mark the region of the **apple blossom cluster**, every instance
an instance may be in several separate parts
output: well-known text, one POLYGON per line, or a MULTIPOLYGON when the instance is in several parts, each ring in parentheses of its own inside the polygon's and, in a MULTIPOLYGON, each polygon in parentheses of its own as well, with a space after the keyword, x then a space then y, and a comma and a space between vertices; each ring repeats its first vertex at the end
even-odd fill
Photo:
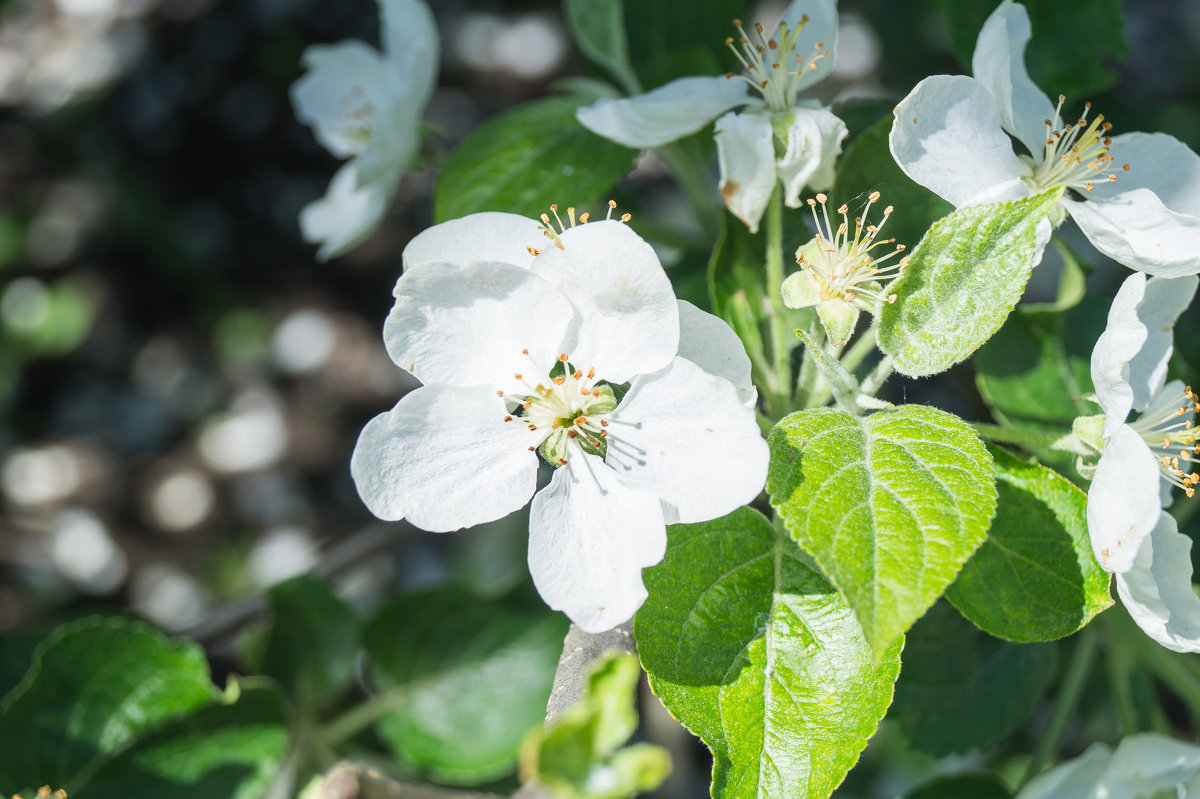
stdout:
POLYGON ((652 248, 620 220, 601 220, 554 230, 545 223, 511 214, 482 213, 434 226, 413 239, 404 251, 404 271, 394 290, 395 304, 383 331, 391 359, 423 383, 365 426, 352 457, 352 474, 364 502, 380 519, 405 519, 421 529, 444 532, 495 520, 531 502, 528 559, 534 584, 549 606, 563 611, 586 632, 601 632, 629 619, 647 597, 640 570, 661 560, 666 546, 666 524, 715 519, 755 499, 765 483, 768 453, 755 418, 749 361, 739 340, 723 321, 677 298, 652 248), (549 484, 537 491, 539 462, 554 469, 549 484), (553 244, 538 248, 548 234, 553 244))

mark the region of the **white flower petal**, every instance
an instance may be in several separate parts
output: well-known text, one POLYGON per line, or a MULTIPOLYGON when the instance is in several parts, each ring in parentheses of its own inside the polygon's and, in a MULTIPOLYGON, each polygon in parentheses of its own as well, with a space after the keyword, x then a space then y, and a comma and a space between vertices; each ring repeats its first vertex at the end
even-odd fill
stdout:
POLYGON ((621 480, 600 458, 574 451, 564 467, 557 468, 549 485, 537 494, 531 506, 528 557, 530 572, 537 590, 550 607, 565 612, 580 628, 589 633, 600 633, 629 619, 648 596, 641 577, 641 570, 660 561, 666 550, 666 532, 657 498, 647 490, 621 480))
POLYGON ((409 107, 424 108, 435 84, 439 60, 439 38, 434 19, 427 5, 419 0, 379 0, 381 19, 381 43, 389 65, 389 74, 398 85, 398 96, 403 95, 409 107))
POLYGON ((1163 277, 1179 277, 1200 272, 1200 217, 1185 213, 1178 213, 1166 207, 1155 193, 1145 188, 1135 188, 1104 198, 1098 197, 1082 201, 1063 197, 1063 205, 1089 240, 1100 252, 1129 268, 1163 277))
POLYGON ((776 183, 775 157, 773 140, 774 136, 769 117, 762 113, 730 113, 717 120, 715 138, 717 146, 720 177, 719 189, 731 211, 748 226, 751 233, 757 233, 759 222, 776 183))
POLYGON ((798 107, 792 111, 792 119, 788 129, 785 154, 776 163, 777 173, 784 187, 784 203, 792 208, 801 206, 801 193, 806 186, 816 190, 826 190, 833 184, 837 159, 841 152, 841 143, 849 134, 844 122, 826 107, 798 107))
POLYGON ((1115 750, 1102 778, 1094 788, 1094 797, 1142 797, 1161 796, 1192 795, 1176 793, 1181 785, 1194 779, 1200 769, 1200 747, 1153 733, 1143 733, 1124 738, 1115 750))
POLYGON ((536 489, 537 455, 528 448, 536 442, 524 424, 503 421, 507 413, 503 400, 484 390, 437 385, 420 387, 406 395, 393 409, 377 416, 363 428, 351 459, 351 472, 362 499, 376 516, 389 520, 405 518, 421 529, 443 532, 495 520, 525 505, 536 489))
POLYGON ((1150 449, 1135 430, 1123 424, 1108 440, 1088 491, 1087 513, 1088 527, 1093 550, 1100 565, 1107 571, 1121 573, 1132 568, 1139 546, 1157 522, 1160 513, 1158 464, 1150 449))
POLYGON ((970 77, 937 75, 923 79, 897 107, 889 141, 893 157, 909 177, 938 194, 957 207, 1023 197, 1029 194, 1028 188, 1021 180, 1031 169, 1013 153, 1011 143, 1001 126, 993 101, 982 84, 970 77))
POLYGON ((752 410, 745 406, 739 392, 727 381, 707 373, 688 360, 676 357, 666 369, 635 379, 623 401, 610 416, 606 462, 626 480, 654 491, 673 512, 672 520, 695 522, 719 517, 755 499, 765 482, 769 454, 752 410))
POLYGON ((1138 316, 1138 307, 1145 295, 1147 279, 1143 273, 1134 273, 1125 280, 1111 304, 1105 329, 1099 337, 1091 355, 1090 365, 1091 377, 1098 401, 1105 413, 1105 437, 1111 437, 1124 424, 1132 407, 1134 392, 1129 382, 1129 363, 1135 358, 1145 342, 1148 334, 1146 327, 1138 316))
POLYGON ((312 127, 317 140, 333 155, 344 159, 361 151, 365 143, 362 132, 354 123, 360 119, 368 121, 376 108, 391 107, 393 100, 389 86, 384 82, 389 70, 387 63, 377 51, 360 41, 350 40, 331 45, 312 45, 303 52, 302 63, 308 71, 291 85, 290 94, 297 117, 301 122, 312 127))
POLYGON ((1148 281, 1144 297, 1137 310, 1138 317, 1147 331, 1146 339, 1139 352, 1130 360, 1128 377, 1133 393, 1133 409, 1143 411, 1166 381, 1168 361, 1173 351, 1173 329, 1180 315, 1190 304, 1200 281, 1195 275, 1175 279, 1152 278, 1148 281))
POLYGON ((1097 743, 1088 748, 1083 755, 1060 764, 1029 781, 1018 794, 1016 799, 1095 799, 1094 788, 1102 777, 1112 757, 1112 751, 1103 743, 1097 743))
POLYGON ((758 394, 751 380, 751 362, 740 339, 726 323, 718 317, 701 310, 686 300, 678 300, 680 332, 678 356, 692 362, 708 373, 725 379, 737 388, 744 405, 753 409, 758 394))
POLYGON ((991 14, 981 29, 972 60, 972 72, 993 98, 1003 128, 1018 138, 1034 156, 1040 158, 1045 149, 1046 129, 1044 120, 1054 118, 1055 108, 1048 97, 1031 81, 1025 66, 1025 49, 1031 35, 1031 28, 1027 12, 1023 5, 1005 0, 991 14))
POLYGON ((623 223, 615 221, 597 221, 570 228, 557 239, 563 246, 548 245, 532 264, 532 272, 557 287, 577 309, 576 337, 568 350, 573 365, 584 370, 594 366, 600 378, 617 384, 630 380, 633 376, 662 368, 677 351, 679 331, 678 306, 671 285, 652 247, 623 223))
POLYGON ((393 360, 423 382, 463 386, 485 385, 491 390, 514 391, 545 378, 555 363, 574 316, 570 303, 557 289, 528 270, 511 264, 478 262, 464 265, 430 262, 410 268, 396 283, 396 302, 384 325, 384 342, 393 360), (525 373, 527 382, 515 377, 525 373))
POLYGON ((1117 589, 1123 603, 1135 622, 1154 640, 1169 649, 1181 652, 1200 652, 1200 598, 1192 588, 1191 538, 1178 532, 1174 519, 1169 513, 1161 512, 1155 527, 1143 541, 1130 570, 1116 576, 1117 589))
POLYGON ((1143 188, 1152 191, 1166 207, 1178 213, 1200 216, 1200 157, 1187 146, 1174 137, 1163 133, 1135 132, 1114 136, 1109 151, 1114 160, 1109 168, 1118 176, 1116 181, 1097 181, 1088 199, 1106 199, 1137 188, 1143 188), (1121 166, 1130 164, 1130 171, 1123 172, 1121 166))
POLYGON ((737 79, 704 76, 679 78, 642 95, 619 99, 600 99, 590 106, 580 108, 575 112, 579 122, 597 134, 625 146, 636 148, 657 147, 696 132, 729 109, 752 101, 747 82, 737 79))
POLYGON ((806 70, 796 78, 793 85, 795 91, 802 91, 825 79, 832 70, 836 59, 838 27, 837 0, 793 0, 784 13, 781 21, 787 22, 789 29, 793 29, 805 15, 808 21, 798 39, 794 50, 797 55, 805 58, 817 51, 828 51, 829 55, 815 61, 816 69, 806 70))
POLYGON ((402 254, 403 269, 408 270, 420 264, 436 261, 462 265, 475 261, 504 262, 528 268, 532 265, 534 256, 529 252, 528 247, 541 248, 549 244, 538 221, 521 215, 498 212, 483 212, 444 222, 428 228, 409 241, 402 254))
POLYGON ((331 180, 325 196, 306 205, 300 213, 299 224, 304 241, 320 244, 317 255, 318 259, 323 261, 351 250, 374 232, 388 209, 395 184, 394 179, 364 185, 360 184, 355 161, 350 161, 341 167, 331 180))

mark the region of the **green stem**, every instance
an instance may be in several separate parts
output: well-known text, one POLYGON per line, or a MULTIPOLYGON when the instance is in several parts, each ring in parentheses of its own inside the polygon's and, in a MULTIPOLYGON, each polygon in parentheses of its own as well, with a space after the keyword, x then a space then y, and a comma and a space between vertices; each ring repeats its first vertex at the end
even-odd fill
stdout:
POLYGON ((714 201, 714 193, 708 169, 702 165, 677 142, 659 147, 654 150, 671 172, 687 197, 701 229, 707 231, 717 231, 720 225, 719 209, 714 201))
POLYGON ((1089 625, 1078 634, 1076 646, 1063 681, 1052 715, 1029 763, 1023 782, 1026 783, 1043 770, 1057 751, 1066 725, 1074 712, 1085 687, 1097 646, 1095 631, 1089 625))
POLYGON ((766 292, 770 302, 770 316, 771 346, 777 389, 769 405, 773 417, 780 418, 791 410, 791 371, 790 354, 794 339, 793 331, 789 330, 785 319, 786 309, 783 303, 781 288, 784 278, 784 268, 782 235, 782 216, 783 200, 780 188, 777 184, 772 193, 767 209, 766 240, 766 292))
POLYGON ((321 735, 321 742, 328 747, 335 747, 371 725, 389 713, 404 706, 408 698, 408 691, 401 689, 392 689, 371 697, 347 710, 332 720, 325 727, 321 735))
POLYGON ((1125 648, 1110 639, 1107 655, 1108 676, 1117 716, 1124 735, 1131 735, 1139 731, 1138 713, 1132 685, 1133 673, 1131 658, 1125 648))
POLYGON ((865 396, 874 397, 894 370, 894 363, 891 355, 885 355, 863 381, 861 385, 861 391, 865 396))
POLYGON ((842 364, 849 370, 853 372, 865 359, 868 355, 876 349, 876 333, 874 327, 870 327, 858 338, 841 359, 842 364))
POLYGON ((1052 432, 1026 430, 976 422, 971 425, 981 438, 987 441, 1017 445, 1025 448, 1042 447, 1083 455, 1092 454, 1073 433, 1064 434, 1052 432))
POLYGON ((1170 688, 1175 694, 1187 704, 1194 718, 1200 718, 1200 677, 1183 661, 1185 657, 1165 649, 1154 642, 1147 639, 1134 649, 1142 663, 1170 688))

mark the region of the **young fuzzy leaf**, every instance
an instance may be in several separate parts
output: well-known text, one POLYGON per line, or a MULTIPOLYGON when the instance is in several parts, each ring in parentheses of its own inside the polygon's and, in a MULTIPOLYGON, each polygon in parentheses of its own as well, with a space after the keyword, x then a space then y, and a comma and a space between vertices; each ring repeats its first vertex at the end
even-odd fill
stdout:
POLYGON ((621 748, 637 728, 637 715, 634 702, 640 669, 634 655, 611 654, 590 667, 585 695, 561 715, 548 730, 538 726, 527 736, 521 747, 520 772, 523 783, 534 781, 548 788, 553 795, 565 799, 624 799, 658 787, 671 771, 670 756, 664 748, 648 744, 636 744, 621 748))
POLYGON ((889 289, 899 299, 883 307, 879 319, 878 339, 881 350, 894 358, 897 372, 914 377, 937 374, 968 358, 1003 325, 1022 293, 1045 241, 1038 242, 1038 229, 1061 196, 1063 189, 1053 189, 1021 200, 960 208, 934 224, 913 250, 907 268, 889 289))
POLYGON ((938 603, 910 630, 904 655, 903 673, 897 685, 894 713, 910 741, 924 752, 937 756, 970 751, 999 741, 1032 712, 1053 674, 1056 657, 1056 644, 1013 644, 988 636, 967 622, 946 603, 938 603))
POLYGON ((636 152, 595 135, 577 122, 575 111, 582 101, 565 96, 532 102, 487 120, 462 140, 442 166, 435 193, 434 217, 439 222, 482 211, 503 211, 535 216, 555 203, 570 203, 594 212, 607 191, 632 165, 636 152))
POLYGON ((212 683, 202 649, 191 642, 171 641, 148 625, 119 618, 90 618, 59 627, 38 648, 25 678, 0 701, 0 785, 6 791, 31 790, 47 784, 83 795, 82 788, 100 765, 162 724, 220 700, 220 693, 212 683))
POLYGON ((767 485, 771 500, 797 541, 808 551, 851 604, 877 656, 899 637, 939 596, 983 540, 995 510, 996 492, 991 457, 972 429, 952 415, 929 407, 911 405, 861 418, 836 409, 807 409, 784 418, 770 433, 771 462, 767 485))
POLYGON ((524 733, 544 719, 546 705, 567 625, 561 614, 521 608, 497 601, 486 603, 462 591, 449 589, 397 597, 384 606, 366 628, 364 639, 373 685, 394 697, 394 710, 382 719, 376 729, 401 763, 450 784, 472 784, 499 777, 513 769, 524 733))
POLYGON ((759 512, 744 507, 723 518, 703 523, 672 525, 665 560, 643 573, 650 597, 635 617, 634 632, 652 690, 672 713, 707 744, 714 756, 712 795, 715 799, 826 799, 841 782, 885 714, 899 668, 902 640, 895 639, 881 652, 874 654, 849 606, 782 529, 775 529, 759 512))
POLYGON ((1110 577, 1095 561, 1088 533, 1086 517, 1087 494, 1065 478, 1039 463, 1026 463, 1001 449, 994 450, 999 501, 996 516, 986 539, 947 590, 947 599, 967 618, 992 636, 1026 642, 1054 640, 1074 633, 1114 602, 1109 593, 1110 577))

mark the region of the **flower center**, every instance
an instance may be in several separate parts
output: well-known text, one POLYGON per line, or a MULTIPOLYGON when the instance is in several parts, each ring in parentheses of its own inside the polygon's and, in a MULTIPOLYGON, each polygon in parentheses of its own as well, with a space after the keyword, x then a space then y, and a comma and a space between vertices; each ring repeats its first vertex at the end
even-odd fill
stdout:
POLYGON ((505 398, 511 412, 503 418, 506 423, 523 423, 538 434, 539 443, 529 448, 537 448, 549 463, 565 466, 573 444, 585 452, 604 457, 607 451, 608 417, 618 404, 611 386, 596 379, 594 367, 584 371, 571 367, 567 353, 560 354, 554 368, 546 370, 533 363, 527 349, 521 352, 529 359, 535 374, 547 376, 535 384, 520 373, 514 374, 515 379, 522 382, 528 389, 526 393, 499 394, 505 398))
MULTIPOLYGON (((550 209, 555 221, 551 221, 550 215, 543 213, 540 217, 542 224, 539 228, 548 239, 552 240, 559 249, 564 249, 559 237, 569 229, 587 223, 590 217, 590 212, 580 214, 577 221, 575 207, 567 207, 567 214, 569 223, 564 223, 557 210, 557 204, 551 204, 550 209)), ((608 200, 608 209, 605 219, 610 221, 617 206, 616 201, 608 200)), ((541 250, 532 246, 526 246, 527 251, 535 257, 541 254, 541 250)), ((631 219, 631 213, 624 213, 619 218, 619 222, 626 223, 631 219)))
POLYGON ((879 303, 896 301, 896 294, 885 295, 880 284, 899 275, 908 263, 907 256, 890 264, 884 264, 905 250, 905 245, 898 245, 877 259, 872 253, 876 248, 894 244, 895 238, 879 239, 879 233, 894 208, 887 205, 878 226, 866 222, 871 206, 879 200, 881 194, 875 190, 869 196, 862 216, 854 219, 854 234, 851 238, 847 204, 843 204, 837 211, 843 219, 834 231, 827 209, 827 195, 818 193, 815 199, 807 200, 817 227, 815 246, 806 246, 797 253, 797 262, 811 274, 820 287, 822 300, 842 299, 872 312, 879 303))
MULTIPOLYGON (((1113 125, 1104 121, 1103 115, 1098 114, 1089 122, 1090 103, 1085 103, 1083 115, 1073 124, 1062 124, 1061 109, 1066 97, 1060 94, 1054 120, 1045 120, 1047 135, 1044 152, 1041 161, 1026 180, 1029 185, 1039 191, 1059 186, 1090 192, 1097 181, 1117 181, 1116 174, 1108 171, 1114 159, 1109 150, 1112 140, 1108 133, 1113 125)), ((1131 167, 1125 163, 1120 169, 1127 172, 1131 167)))
POLYGON ((355 154, 360 154, 370 140, 375 122, 376 110, 374 105, 359 86, 354 86, 339 99, 337 132, 355 154))
POLYGON ((1186 496, 1193 497, 1195 485, 1200 481, 1200 476, 1189 466, 1200 460, 1200 428, 1193 425, 1192 414, 1200 411, 1200 401, 1189 386, 1178 393, 1156 397, 1140 418, 1129 424, 1143 439, 1152 450, 1166 450, 1167 454, 1159 456, 1160 473, 1167 482, 1184 490, 1186 496))
POLYGON ((790 28, 785 20, 779 24, 778 39, 766 37, 764 26, 758 22, 754 27, 756 36, 752 39, 746 32, 740 20, 734 19, 733 23, 740 35, 736 40, 730 36, 725 42, 744 67, 746 74, 727 73, 727 78, 740 77, 762 94, 768 108, 774 112, 782 111, 794 105, 801 86, 799 76, 816 69, 816 62, 830 54, 821 41, 815 43, 813 52, 806 57, 796 52, 801 32, 809 20, 805 14, 794 28, 790 28))

